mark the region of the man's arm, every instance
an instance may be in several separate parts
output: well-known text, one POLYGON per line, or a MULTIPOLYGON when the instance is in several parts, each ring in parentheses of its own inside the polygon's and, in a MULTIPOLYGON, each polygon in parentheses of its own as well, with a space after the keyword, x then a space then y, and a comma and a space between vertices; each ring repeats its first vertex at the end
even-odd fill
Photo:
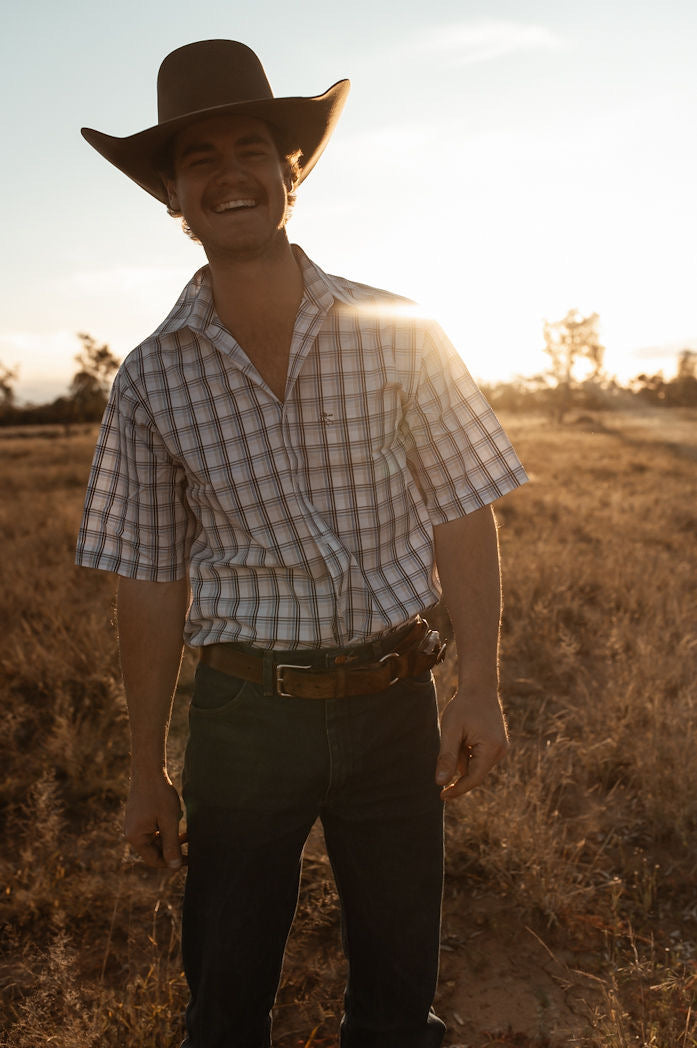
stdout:
POLYGON ((117 616, 121 664, 128 706, 131 732, 131 784, 126 808, 125 833, 130 843, 149 866, 178 868, 183 863, 178 829, 182 811, 179 796, 167 773, 166 744, 174 692, 178 676, 183 648, 182 635, 189 598, 189 587, 186 579, 166 583, 120 578, 117 593, 117 616))
POLYGON ((501 610, 501 593, 497 531, 492 509, 487 506, 468 515, 434 527, 435 555, 444 601, 453 625, 458 654, 459 675, 457 691, 444 710, 441 720, 441 747, 437 765, 436 782, 444 787, 442 795, 445 800, 463 794, 481 783, 492 766, 503 757, 508 747, 507 731, 498 695, 498 646, 501 610))

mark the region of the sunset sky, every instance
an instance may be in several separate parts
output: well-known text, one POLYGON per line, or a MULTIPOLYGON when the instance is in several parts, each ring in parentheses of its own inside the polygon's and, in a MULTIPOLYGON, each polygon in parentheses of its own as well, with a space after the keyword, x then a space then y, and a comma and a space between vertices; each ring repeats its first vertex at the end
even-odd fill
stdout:
POLYGON ((695 183, 697 175, 697 4, 690 0, 596 2, 417 0, 306 1, 298 5, 261 0, 250 3, 121 0, 117 3, 31 0, 7 13, 0 50, 4 80, 3 307, 0 316, 0 363, 20 367, 19 399, 47 400, 64 391, 75 368, 76 332, 87 331, 122 357, 157 326, 204 255, 155 201, 93 151, 78 134, 82 125, 123 136, 156 124, 155 78, 164 54, 191 40, 222 37, 242 40, 258 51, 276 95, 318 95, 343 76, 352 78, 352 91, 334 139, 301 191, 288 233, 325 269, 411 296, 440 320, 475 376, 491 381, 542 370, 542 321, 560 319, 570 308, 599 313, 608 369, 623 380, 645 369, 674 373, 677 350, 697 347, 697 215, 695 183))

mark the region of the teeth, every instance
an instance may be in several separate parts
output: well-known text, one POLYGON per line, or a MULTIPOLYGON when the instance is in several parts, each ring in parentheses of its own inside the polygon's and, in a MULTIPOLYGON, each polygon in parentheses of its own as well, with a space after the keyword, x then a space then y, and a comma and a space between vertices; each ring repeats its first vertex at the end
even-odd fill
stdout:
POLYGON ((243 208, 250 208, 256 206, 256 201, 253 199, 240 199, 227 201, 215 206, 213 210, 217 213, 222 213, 226 211, 243 208))

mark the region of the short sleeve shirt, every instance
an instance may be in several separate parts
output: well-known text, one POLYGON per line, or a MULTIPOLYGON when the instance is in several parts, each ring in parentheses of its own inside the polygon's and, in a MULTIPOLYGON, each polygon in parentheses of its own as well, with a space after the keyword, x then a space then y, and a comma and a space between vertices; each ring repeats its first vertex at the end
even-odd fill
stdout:
POLYGON ((442 330, 402 298, 341 278, 327 275, 295 247, 306 290, 295 322, 284 401, 278 400, 216 314, 207 266, 194 275, 162 326, 127 357, 115 380, 95 451, 77 549, 77 563, 137 579, 169 582, 188 575, 193 593, 184 637, 193 647, 230 640, 267 649, 333 647, 365 642, 436 602, 440 594, 433 553, 433 526, 462 516, 488 504, 525 481, 525 472, 495 415, 442 330))

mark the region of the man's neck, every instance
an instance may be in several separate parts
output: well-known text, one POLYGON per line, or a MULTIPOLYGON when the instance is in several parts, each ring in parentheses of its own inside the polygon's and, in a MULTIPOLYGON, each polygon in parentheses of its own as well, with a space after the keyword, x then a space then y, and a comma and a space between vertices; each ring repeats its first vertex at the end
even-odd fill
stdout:
POLYGON ((285 234, 274 244, 274 250, 258 257, 238 258, 209 258, 212 288, 216 310, 221 320, 226 326, 233 327, 232 319, 237 317, 248 323, 257 314, 271 310, 295 314, 302 298, 304 288, 302 272, 285 234))
POLYGON ((240 259, 226 259, 223 265, 219 259, 209 259, 215 307, 220 321, 242 348, 263 379, 280 402, 284 399, 294 326, 304 289, 302 273, 284 233, 282 242, 274 252, 265 252, 263 257, 240 259))

